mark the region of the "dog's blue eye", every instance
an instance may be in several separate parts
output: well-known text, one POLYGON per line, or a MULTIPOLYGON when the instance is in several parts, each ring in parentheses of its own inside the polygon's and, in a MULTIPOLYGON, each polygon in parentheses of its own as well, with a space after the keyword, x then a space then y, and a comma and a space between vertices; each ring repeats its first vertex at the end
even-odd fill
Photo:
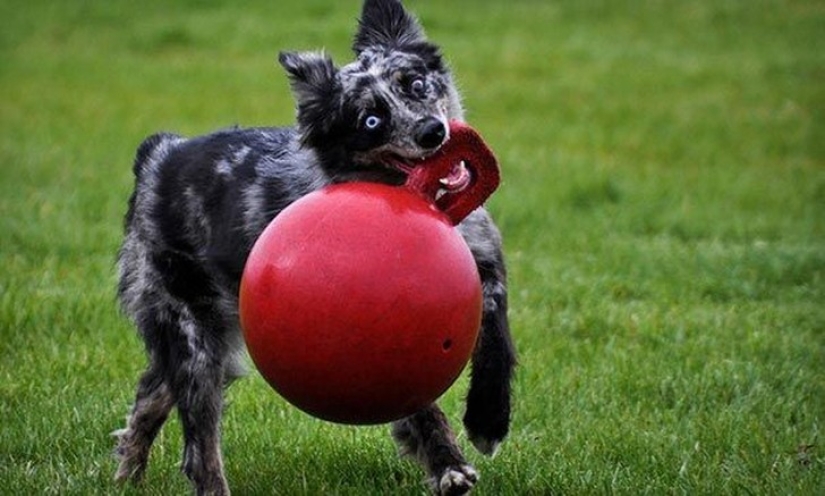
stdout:
POLYGON ((383 120, 379 117, 374 115, 368 115, 364 121, 364 125, 366 129, 370 130, 374 130, 381 126, 383 120))

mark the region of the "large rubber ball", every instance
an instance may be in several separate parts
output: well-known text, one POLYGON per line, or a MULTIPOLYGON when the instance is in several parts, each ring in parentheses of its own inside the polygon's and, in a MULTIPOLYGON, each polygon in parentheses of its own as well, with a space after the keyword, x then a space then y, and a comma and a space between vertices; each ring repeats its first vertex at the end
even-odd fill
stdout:
POLYGON ((277 216, 258 239, 247 261, 240 292, 240 318, 249 352, 258 370, 278 393, 302 410, 321 419, 350 424, 380 424, 407 416, 435 401, 457 378, 473 353, 480 324, 482 305, 481 286, 477 269, 466 243, 443 212, 408 188, 369 183, 347 183, 328 187, 301 198, 277 216))

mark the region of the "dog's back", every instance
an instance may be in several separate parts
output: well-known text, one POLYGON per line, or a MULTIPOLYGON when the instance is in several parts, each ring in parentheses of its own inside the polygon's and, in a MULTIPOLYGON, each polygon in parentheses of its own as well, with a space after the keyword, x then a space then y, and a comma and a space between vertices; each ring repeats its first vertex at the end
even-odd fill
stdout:
POLYGON ((228 129, 198 138, 186 139, 170 134, 156 134, 145 140, 138 149, 134 165, 135 187, 126 218, 126 237, 120 253, 120 295, 128 314, 134 316, 136 306, 131 302, 146 290, 141 284, 149 281, 138 274, 150 270, 157 276, 171 296, 187 301, 222 293, 231 298, 235 297, 244 262, 254 241, 270 220, 293 201, 326 183, 325 175, 317 166, 312 152, 300 146, 295 130, 291 128, 228 129))

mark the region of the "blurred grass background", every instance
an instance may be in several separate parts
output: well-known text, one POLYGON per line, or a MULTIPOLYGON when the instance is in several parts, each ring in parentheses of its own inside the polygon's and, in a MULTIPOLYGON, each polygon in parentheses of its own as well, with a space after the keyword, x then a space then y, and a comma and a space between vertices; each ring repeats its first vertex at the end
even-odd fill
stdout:
MULTIPOLYGON (((483 459, 460 437, 483 477, 476 494, 820 494, 825 492, 825 166, 825 3, 813 0, 434 1, 408 0, 432 39, 442 45, 464 93, 469 119, 500 157, 505 182, 489 204, 504 234, 511 278, 511 320, 520 355, 512 435, 495 460, 483 459)), ((114 486, 111 431, 123 424, 144 359, 141 344, 116 308, 114 262, 131 181, 131 159, 141 138, 160 129, 196 135, 229 125, 285 125, 293 122, 293 100, 275 59, 279 49, 327 49, 341 65, 347 61, 359 3, 312 0, 289 2, 202 0, 170 2, 3 0, 0 9, 0 489, 37 494, 181 494, 188 488, 178 471, 181 443, 176 419, 167 425, 157 442, 145 484, 139 489, 114 486)), ((310 419, 282 402, 255 374, 231 388, 223 434, 228 476, 236 494, 421 494, 423 475, 412 463, 397 459, 386 429, 341 427, 310 419)), ((465 379, 443 401, 458 426, 465 379)))

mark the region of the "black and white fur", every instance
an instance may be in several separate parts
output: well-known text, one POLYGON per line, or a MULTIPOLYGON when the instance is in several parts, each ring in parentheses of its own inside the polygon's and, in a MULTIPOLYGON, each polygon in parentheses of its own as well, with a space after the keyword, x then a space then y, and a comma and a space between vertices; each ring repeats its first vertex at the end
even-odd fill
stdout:
MULTIPOLYGON (((297 103, 297 127, 230 129, 191 139, 171 134, 152 135, 139 146, 134 166, 135 184, 125 221, 125 236, 118 258, 120 302, 145 341, 149 364, 138 383, 135 403, 124 429, 117 431, 118 480, 142 479, 152 443, 173 407, 178 408, 185 442, 182 468, 199 494, 228 495, 220 448, 220 428, 224 388, 243 372, 244 349, 237 313, 239 281, 250 247, 268 222, 293 201, 329 183, 356 180, 402 183, 410 165, 434 152, 449 137, 448 120, 463 118, 459 96, 437 47, 426 40, 421 27, 397 0, 366 0, 354 44, 355 61, 338 69, 324 53, 281 53, 279 60, 287 72, 297 103)), ((483 284, 484 302, 482 328, 474 355, 464 423, 470 440, 482 453, 493 454, 508 432, 510 416, 510 384, 515 358, 508 327, 506 277, 498 231, 485 209, 477 209, 459 227, 476 260, 483 284)), ((463 457, 445 416, 435 404, 393 424, 391 432, 402 450, 422 463, 437 494, 463 494, 470 490, 479 476, 463 457)))

